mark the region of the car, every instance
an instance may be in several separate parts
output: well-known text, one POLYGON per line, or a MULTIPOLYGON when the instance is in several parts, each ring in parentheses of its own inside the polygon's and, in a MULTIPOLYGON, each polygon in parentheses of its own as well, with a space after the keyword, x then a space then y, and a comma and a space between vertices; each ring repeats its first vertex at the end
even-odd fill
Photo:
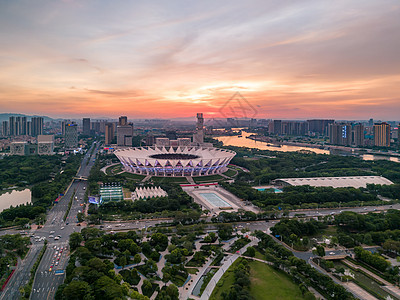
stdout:
POLYGON ((57 260, 55 263, 56 267, 59 263, 57 260))
POLYGON ((54 238, 54 235, 49 235, 49 238, 54 238))
POLYGON ((60 259, 60 257, 57 257, 57 261, 61 260, 60 259))
POLYGON ((61 231, 62 230, 66 227, 62 226, 64 227, 61 227, 61 231))
POLYGON ((58 247, 56 245, 52 248, 56 249, 58 247))
POLYGON ((331 252, 328 254, 333 255, 335 254, 335 252, 331 252))
POLYGON ((364 210, 367 210, 367 208, 364 208, 364 210))
POLYGON ((55 232, 53 229, 51 232, 50 230, 50 234, 54 234, 55 232))
POLYGON ((57 254, 55 254, 54 257, 55 259, 57 256, 57 254))
POLYGON ((49 268, 49 272, 53 271, 52 270, 52 268, 49 268))
POLYGON ((60 239, 57 235, 54 239, 55 240, 59 240, 60 239))
POLYGON ((69 225, 69 222, 66 222, 66 225, 69 225))

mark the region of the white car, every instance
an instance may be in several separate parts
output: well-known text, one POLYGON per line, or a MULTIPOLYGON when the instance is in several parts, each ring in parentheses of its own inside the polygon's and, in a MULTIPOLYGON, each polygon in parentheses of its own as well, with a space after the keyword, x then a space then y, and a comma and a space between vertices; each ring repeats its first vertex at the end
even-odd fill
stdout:
POLYGON ((328 254, 332 255, 335 255, 335 252, 331 252, 328 254))
POLYGON ((62 230, 66 227, 61 227, 61 231, 62 230))

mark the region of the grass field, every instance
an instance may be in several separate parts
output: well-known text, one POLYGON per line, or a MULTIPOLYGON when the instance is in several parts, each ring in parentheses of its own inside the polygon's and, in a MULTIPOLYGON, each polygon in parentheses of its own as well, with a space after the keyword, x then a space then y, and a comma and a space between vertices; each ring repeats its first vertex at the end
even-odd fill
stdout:
POLYGON ((157 184, 158 183, 180 183, 187 184, 188 182, 185 177, 157 177, 153 176, 150 180, 157 184))
POLYGON ((229 170, 224 173, 223 174, 230 177, 235 176, 237 173, 238 172, 232 169, 227 169, 229 170))
POLYGON ((145 175, 135 174, 127 172, 122 173, 121 175, 126 177, 127 178, 135 180, 141 180, 145 178, 146 177, 145 175))
POLYGON ((224 291, 228 291, 233 284, 234 282, 234 276, 233 269, 240 263, 241 259, 239 258, 234 262, 224 274, 218 282, 212 293, 210 297, 210 300, 219 299, 217 300, 222 299, 221 295, 224 291))
MULTIPOLYGON (((292 282, 289 276, 282 272, 276 270, 264 263, 256 261, 249 262, 251 268, 250 275, 251 282, 250 293, 253 298, 259 300, 297 300, 304 299, 298 286, 292 282)), ((211 300, 218 300, 222 299, 221 295, 224 291, 228 291, 234 283, 234 278, 233 269, 240 263, 241 259, 239 257, 218 282, 210 297, 211 300)))
POLYGON ((304 299, 298 286, 292 282, 289 276, 282 272, 276 270, 262 262, 254 261, 250 263, 251 270, 250 272, 251 284, 250 289, 250 293, 255 299, 260 300, 266 299, 271 300, 275 299, 278 300, 286 299, 290 300, 295 299, 304 299))
POLYGON ((209 182, 213 182, 218 181, 226 179, 220 175, 216 175, 218 174, 214 175, 204 176, 197 177, 193 177, 194 181, 197 183, 209 182))

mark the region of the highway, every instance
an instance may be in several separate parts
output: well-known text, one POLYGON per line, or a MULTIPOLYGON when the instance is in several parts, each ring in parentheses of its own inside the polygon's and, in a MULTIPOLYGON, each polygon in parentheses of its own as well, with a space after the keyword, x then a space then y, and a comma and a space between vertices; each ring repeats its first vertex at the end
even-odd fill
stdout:
MULTIPOLYGON (((65 278, 65 274, 60 272, 64 271, 68 262, 69 254, 69 249, 68 240, 71 233, 81 231, 81 227, 76 225, 78 222, 77 217, 78 211, 83 210, 84 196, 87 185, 87 181, 74 180, 64 197, 50 212, 45 226, 36 232, 36 235, 48 237, 48 241, 47 249, 36 272, 35 278, 30 299, 53 299, 59 285, 62 284, 65 278), (73 197, 70 211, 65 222, 63 219, 71 197, 73 197), (57 236, 60 239, 56 240, 57 236)), ((82 161, 80 170, 78 172, 76 177, 82 177, 87 178, 94 163, 98 148, 98 144, 91 156, 92 147, 90 148, 82 161)))
MULTIPOLYGON (((11 299, 18 299, 21 297, 19 288, 27 284, 30 277, 30 271, 37 259, 40 251, 44 245, 44 239, 48 240, 47 249, 38 267, 32 289, 30 299, 53 299, 58 286, 64 281, 65 274, 56 275, 56 271, 64 270, 68 262, 69 254, 68 240, 71 233, 75 231, 80 232, 81 226, 77 226, 77 213, 83 209, 84 198, 87 182, 82 180, 74 180, 69 187, 65 195, 51 209, 48 213, 45 225, 41 228, 36 230, 31 238, 32 244, 31 248, 24 260, 19 263, 12 277, 4 290, 0 295, 0 300, 11 299), (68 207, 69 202, 72 196, 74 197, 70 211, 65 223, 63 219, 68 207), (63 249, 61 253, 61 246, 63 249)), ((87 152, 85 156, 82 160, 80 168, 77 173, 76 177, 80 177, 87 178, 94 163, 99 146, 96 142, 87 152), (91 153, 93 148, 95 148, 92 156, 91 153)))

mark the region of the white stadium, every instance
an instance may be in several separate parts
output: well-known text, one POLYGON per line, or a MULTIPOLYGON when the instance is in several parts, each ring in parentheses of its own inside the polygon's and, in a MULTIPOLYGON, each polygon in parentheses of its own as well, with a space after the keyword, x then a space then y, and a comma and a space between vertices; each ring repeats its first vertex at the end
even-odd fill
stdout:
POLYGON ((144 175, 161 176, 165 177, 170 176, 174 177, 193 176, 204 176, 223 173, 227 170, 227 166, 236 153, 230 150, 211 147, 195 146, 183 146, 173 147, 149 146, 147 147, 140 147, 117 149, 114 153, 121 162, 125 170, 132 173, 144 175))

